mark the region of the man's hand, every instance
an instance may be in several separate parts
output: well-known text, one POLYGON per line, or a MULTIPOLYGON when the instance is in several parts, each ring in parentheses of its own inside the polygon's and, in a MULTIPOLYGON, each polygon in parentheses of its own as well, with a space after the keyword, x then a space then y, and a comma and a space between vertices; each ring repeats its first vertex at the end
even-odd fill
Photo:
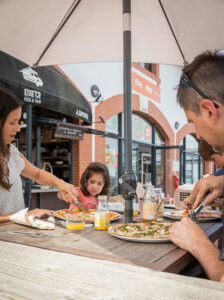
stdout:
POLYGON ((203 180, 202 182, 194 203, 193 208, 194 210, 199 205, 202 200, 206 195, 206 194, 210 193, 210 194, 206 199, 204 202, 203 206, 212 205, 216 199, 222 196, 223 190, 224 176, 217 176, 211 175, 203 180))
POLYGON ((201 178, 196 184, 194 187, 193 191, 191 193, 188 197, 184 199, 183 204, 185 209, 192 209, 193 206, 198 193, 202 185, 202 182, 207 178, 201 178))
POLYGON ((197 247, 198 242, 203 242, 203 240, 208 240, 207 236, 206 235, 202 229, 194 222, 189 218, 188 217, 184 217, 181 221, 173 223, 172 228, 171 226, 169 237, 171 241, 181 248, 186 250, 192 253, 194 252, 194 247, 197 247))
POLYGON ((27 212, 27 215, 31 216, 29 215, 31 215, 35 217, 36 218, 43 218, 47 216, 53 216, 53 211, 45 209, 40 209, 36 208, 36 209, 31 210, 27 212))
POLYGON ((216 206, 215 200, 219 197, 222 196, 223 188, 224 176, 219 176, 217 177, 213 175, 208 176, 210 177, 202 178, 200 179, 195 186, 191 194, 185 199, 183 203, 185 208, 191 209, 195 209, 200 203, 207 193, 211 193, 206 199, 204 203, 204 206, 209 205, 216 206))

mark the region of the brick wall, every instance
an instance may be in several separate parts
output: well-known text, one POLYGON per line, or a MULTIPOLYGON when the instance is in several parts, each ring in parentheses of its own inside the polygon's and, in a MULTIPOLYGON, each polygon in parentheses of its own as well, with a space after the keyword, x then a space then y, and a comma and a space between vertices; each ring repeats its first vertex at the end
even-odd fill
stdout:
POLYGON ((83 140, 73 142, 73 168, 74 184, 75 186, 79 186, 80 179, 82 174, 86 168, 92 161, 92 135, 90 134, 84 134, 84 136, 83 140))

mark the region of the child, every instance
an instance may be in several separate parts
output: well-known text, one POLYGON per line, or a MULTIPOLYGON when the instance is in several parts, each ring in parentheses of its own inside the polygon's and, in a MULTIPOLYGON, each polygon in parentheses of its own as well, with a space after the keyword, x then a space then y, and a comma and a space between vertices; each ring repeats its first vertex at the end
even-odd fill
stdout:
MULTIPOLYGON (((109 192, 110 181, 108 169, 107 168, 104 164, 95 162, 89 165, 83 173, 81 177, 80 184, 80 188, 76 188, 76 193, 77 201, 81 203, 83 203, 84 208, 87 209, 96 208, 97 204, 97 196, 100 195, 107 195, 109 192)), ((74 204, 70 204, 70 209, 74 209, 78 207, 77 206, 74 202, 74 204)), ((59 192, 58 197, 61 198, 59 192)))

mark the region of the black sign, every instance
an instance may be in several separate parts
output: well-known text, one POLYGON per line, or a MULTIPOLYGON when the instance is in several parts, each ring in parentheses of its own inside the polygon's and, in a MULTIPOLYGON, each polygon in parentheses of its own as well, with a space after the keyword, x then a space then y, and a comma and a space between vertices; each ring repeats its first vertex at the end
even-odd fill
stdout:
POLYGON ((67 138, 77 140, 82 140, 83 138, 83 132, 80 130, 73 127, 72 124, 65 123, 61 123, 59 122, 56 128, 55 133, 55 137, 67 138))

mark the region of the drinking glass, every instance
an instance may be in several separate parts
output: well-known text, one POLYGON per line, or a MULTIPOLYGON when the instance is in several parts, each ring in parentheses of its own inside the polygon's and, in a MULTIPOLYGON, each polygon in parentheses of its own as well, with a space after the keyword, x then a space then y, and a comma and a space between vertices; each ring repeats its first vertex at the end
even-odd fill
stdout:
POLYGON ((85 227, 85 217, 81 215, 77 218, 66 217, 66 229, 73 230, 83 230, 85 227))

